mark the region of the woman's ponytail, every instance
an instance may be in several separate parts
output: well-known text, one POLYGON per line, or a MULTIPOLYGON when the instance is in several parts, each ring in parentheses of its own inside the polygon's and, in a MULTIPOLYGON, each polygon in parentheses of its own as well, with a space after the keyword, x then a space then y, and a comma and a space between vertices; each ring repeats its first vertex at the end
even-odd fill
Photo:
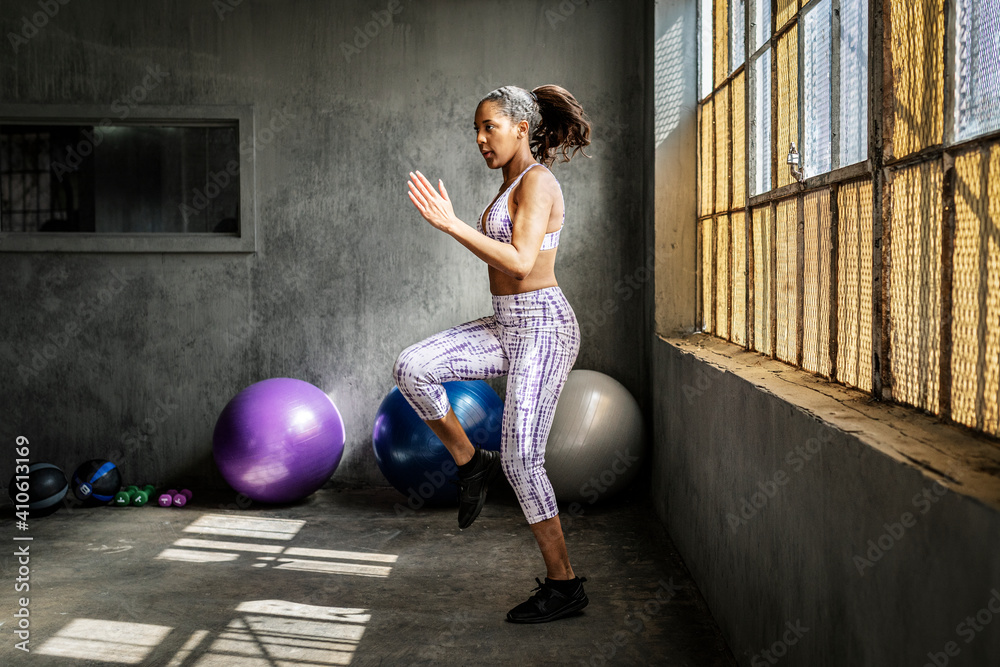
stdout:
POLYGON ((591 125, 582 107, 566 89, 556 85, 543 85, 531 90, 532 97, 536 100, 541 119, 530 139, 530 146, 534 157, 546 166, 550 166, 561 153, 562 162, 567 162, 579 151, 586 157, 590 157, 583 149, 590 144, 591 125))

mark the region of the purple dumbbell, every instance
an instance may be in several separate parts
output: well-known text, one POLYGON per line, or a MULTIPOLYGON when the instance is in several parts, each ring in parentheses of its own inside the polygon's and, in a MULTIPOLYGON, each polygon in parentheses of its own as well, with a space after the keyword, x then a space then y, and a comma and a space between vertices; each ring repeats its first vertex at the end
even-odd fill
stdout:
POLYGON ((192 495, 191 491, 187 489, 183 489, 173 495, 173 505, 176 506, 181 507, 187 504, 187 502, 191 499, 192 495))
POLYGON ((173 496, 178 493, 176 489, 170 489, 159 496, 158 501, 159 506, 164 507, 170 507, 173 503, 173 496))

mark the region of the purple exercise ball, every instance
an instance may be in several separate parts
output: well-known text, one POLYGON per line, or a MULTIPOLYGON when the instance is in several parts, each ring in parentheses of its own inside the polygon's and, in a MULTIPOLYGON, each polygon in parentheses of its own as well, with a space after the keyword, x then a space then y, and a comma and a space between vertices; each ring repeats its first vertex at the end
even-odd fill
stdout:
POLYGON ((344 449, 345 431, 341 416, 333 401, 320 389, 304 381, 288 378, 275 378, 254 383, 239 393, 225 406, 215 426, 213 437, 213 455, 222 476, 237 491, 256 501, 267 503, 286 503, 304 498, 319 489, 332 475, 341 461, 344 449))

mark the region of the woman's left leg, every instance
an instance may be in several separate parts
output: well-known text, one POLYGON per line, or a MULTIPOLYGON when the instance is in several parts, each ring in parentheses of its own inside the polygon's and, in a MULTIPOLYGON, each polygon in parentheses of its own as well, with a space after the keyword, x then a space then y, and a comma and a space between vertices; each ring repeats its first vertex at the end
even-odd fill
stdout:
POLYGON ((583 608, 588 602, 581 580, 576 578, 570 563, 558 515, 556 499, 544 467, 544 453, 559 395, 577 356, 580 344, 579 327, 565 297, 556 289, 525 294, 505 312, 505 303, 498 304, 498 321, 505 322, 501 335, 509 360, 509 366, 501 451, 504 471, 514 490, 546 563, 547 576, 544 584, 539 582, 540 593, 510 611, 507 616, 509 621, 528 623, 544 622, 556 619, 583 608))
POLYGON ((546 567, 548 578, 554 580, 571 580, 576 578, 570 563, 559 516, 555 516, 529 525, 530 526, 541 551, 546 567))
POLYGON ((507 327, 501 333, 509 359, 509 367, 503 424, 501 453, 505 473, 515 492, 528 523, 533 525, 557 517, 558 509, 554 492, 544 467, 545 444, 551 428, 558 397, 576 357, 579 345, 579 336, 576 330, 545 328, 536 329, 507 327))

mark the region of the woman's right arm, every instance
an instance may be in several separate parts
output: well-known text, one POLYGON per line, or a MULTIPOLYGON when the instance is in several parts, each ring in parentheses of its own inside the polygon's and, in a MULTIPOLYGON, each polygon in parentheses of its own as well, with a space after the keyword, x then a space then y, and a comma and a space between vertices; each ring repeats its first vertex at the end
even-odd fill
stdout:
POLYGON ((409 196, 422 216, 436 228, 450 235, 489 265, 518 280, 522 280, 531 272, 541 248, 554 200, 553 195, 543 185, 540 178, 529 179, 530 172, 522 179, 520 201, 515 217, 511 243, 504 243, 488 237, 456 217, 443 182, 439 181, 440 192, 436 191, 427 179, 419 172, 411 173, 409 196))

